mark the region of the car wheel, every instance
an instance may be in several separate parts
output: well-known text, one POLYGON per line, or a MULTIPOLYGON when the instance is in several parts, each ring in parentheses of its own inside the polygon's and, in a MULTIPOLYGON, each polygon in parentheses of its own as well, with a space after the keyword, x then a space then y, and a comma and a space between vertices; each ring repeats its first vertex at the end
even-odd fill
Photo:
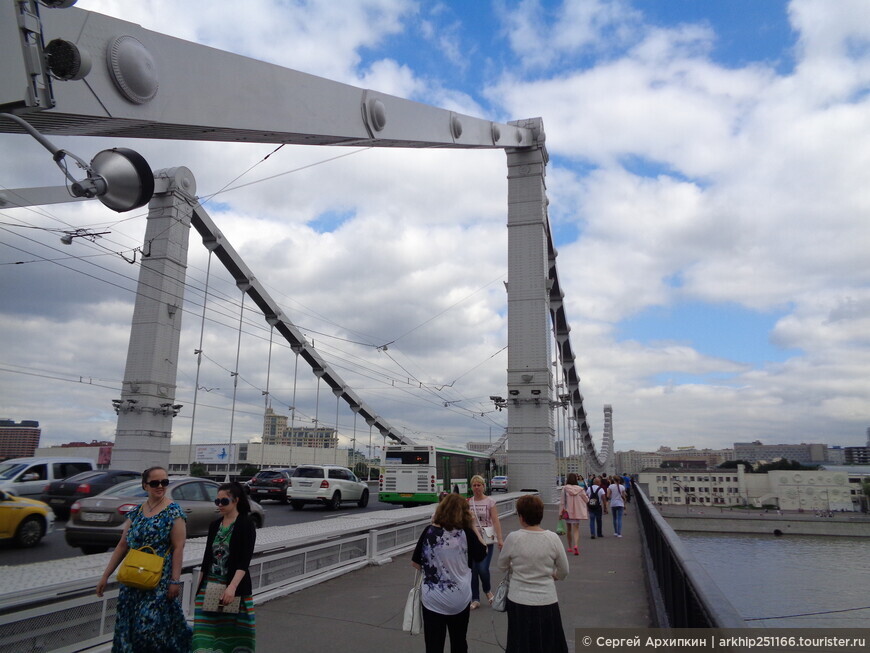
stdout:
POLYGON ((280 498, 279 501, 281 505, 285 505, 288 503, 288 499, 286 495, 286 494, 280 498))
POLYGON ((84 545, 80 547, 83 554, 88 555, 103 553, 107 551, 109 547, 105 546, 89 545, 84 545))
POLYGON ((290 502, 291 506, 294 510, 302 510, 304 507, 304 502, 300 501, 295 501, 291 500, 290 502))
POLYGON ((23 520, 16 531, 15 540, 17 545, 21 547, 33 547, 40 541, 44 534, 45 530, 45 526, 41 519, 35 515, 31 515, 23 520))
POLYGON ((367 506, 369 499, 369 493, 368 489, 365 489, 362 494, 361 498, 358 502, 358 507, 363 508, 367 506))
POLYGON ((341 504, 341 496, 340 492, 336 491, 332 496, 332 497, 328 503, 327 506, 328 509, 333 511, 339 509, 341 504))

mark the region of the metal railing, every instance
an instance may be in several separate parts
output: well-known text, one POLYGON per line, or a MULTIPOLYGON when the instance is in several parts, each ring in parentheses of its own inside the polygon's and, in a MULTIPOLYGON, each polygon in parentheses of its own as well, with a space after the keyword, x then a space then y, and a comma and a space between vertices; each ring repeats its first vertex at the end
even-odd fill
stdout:
POLYGON ((688 550, 679 537, 648 499, 637 484, 633 484, 632 489, 642 526, 642 537, 650 582, 650 592, 659 627, 682 628, 744 628, 748 625, 701 565, 688 550))
MULTIPOLYGON (((422 531, 431 521, 433 505, 415 508, 354 514, 317 522, 260 529, 254 555, 249 569, 255 600, 259 604, 373 564, 386 564, 394 556, 410 551, 415 545, 422 531)), ((111 553, 4 568, 4 587, 0 587, 0 653, 38 652, 43 653, 72 653, 89 650, 104 650, 113 637, 117 599, 119 588, 113 577, 102 598, 96 596, 94 589, 111 553)), ((195 591, 200 576, 199 567, 206 538, 187 540, 184 551, 182 604, 188 621, 193 619, 195 591)), ((518 494, 507 494, 496 498, 500 516, 512 515, 518 494)))

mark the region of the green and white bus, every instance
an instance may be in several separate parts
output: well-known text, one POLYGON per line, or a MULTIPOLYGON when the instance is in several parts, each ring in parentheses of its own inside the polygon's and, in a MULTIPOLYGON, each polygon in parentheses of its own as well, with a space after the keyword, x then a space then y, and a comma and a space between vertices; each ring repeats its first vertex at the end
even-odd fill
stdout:
POLYGON ((464 496, 471 496, 470 479, 479 474, 488 480, 490 476, 490 458, 483 453, 428 445, 392 445, 385 448, 383 469, 379 479, 379 498, 381 502, 411 506, 437 502, 441 493, 457 491, 464 496))

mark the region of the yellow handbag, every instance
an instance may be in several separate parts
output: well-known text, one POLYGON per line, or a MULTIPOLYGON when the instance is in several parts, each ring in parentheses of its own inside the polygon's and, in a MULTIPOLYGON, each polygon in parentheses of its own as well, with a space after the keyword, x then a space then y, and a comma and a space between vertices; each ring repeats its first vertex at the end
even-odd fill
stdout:
POLYGON ((122 562, 117 575, 118 581, 126 586, 143 590, 150 590, 156 588, 160 580, 164 564, 164 558, 157 555, 152 547, 147 546, 137 549, 131 549, 122 562), (151 554, 145 551, 150 548, 151 554))

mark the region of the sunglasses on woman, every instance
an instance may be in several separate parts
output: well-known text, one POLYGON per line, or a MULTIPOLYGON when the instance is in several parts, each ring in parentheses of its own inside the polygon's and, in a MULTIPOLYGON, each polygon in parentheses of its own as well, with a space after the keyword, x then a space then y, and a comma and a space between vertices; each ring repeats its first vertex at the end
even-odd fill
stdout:
POLYGON ((161 480, 152 480, 147 482, 147 485, 152 488, 165 487, 169 485, 169 479, 163 479, 161 480))
POLYGON ((215 498, 214 502, 216 506, 228 506, 231 502, 232 501, 228 498, 225 497, 221 498, 215 498))

